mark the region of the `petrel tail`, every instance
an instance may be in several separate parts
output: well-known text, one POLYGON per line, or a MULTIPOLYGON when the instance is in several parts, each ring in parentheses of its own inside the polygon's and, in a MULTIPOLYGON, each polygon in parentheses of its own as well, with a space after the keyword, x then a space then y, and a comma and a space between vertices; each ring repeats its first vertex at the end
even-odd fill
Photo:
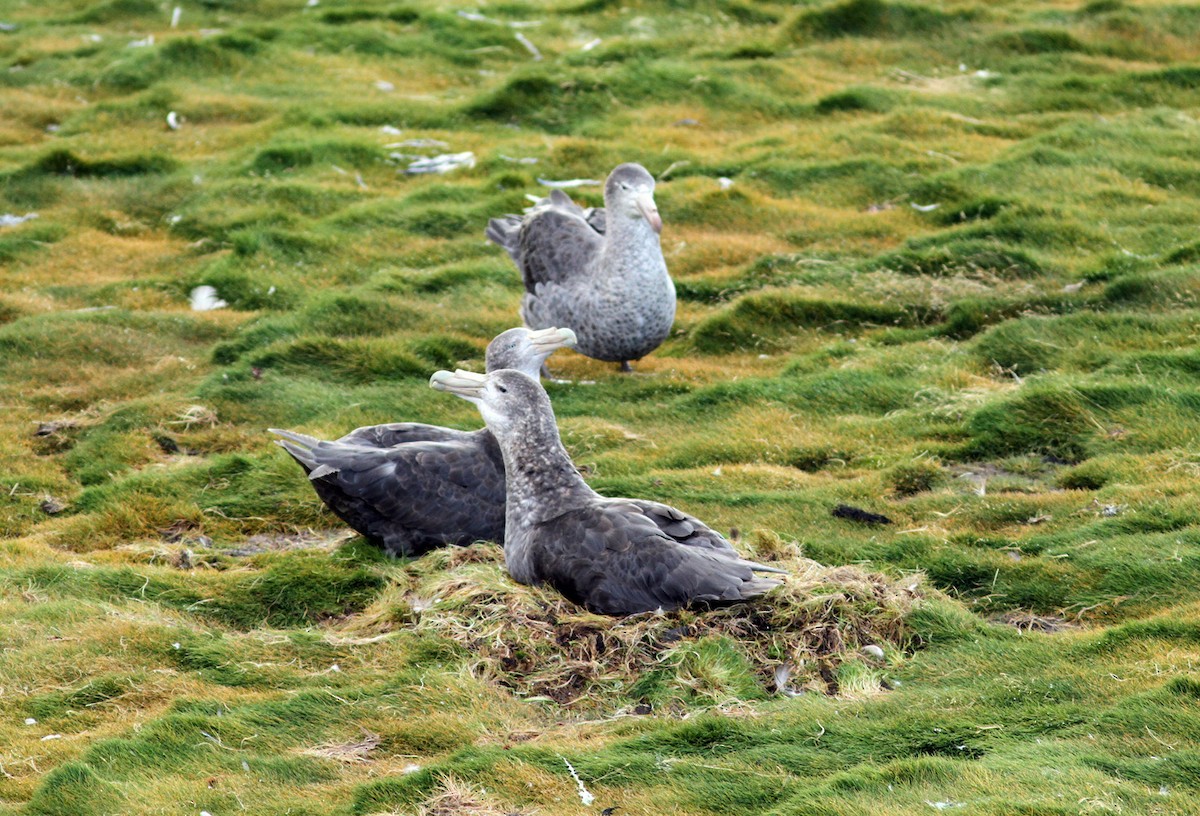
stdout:
POLYGON ((504 249, 515 262, 518 245, 518 235, 522 221, 520 216, 510 214, 497 218, 490 219, 485 232, 487 238, 504 249))
POLYGON ((315 480, 327 475, 337 472, 337 468, 318 463, 311 450, 321 443, 319 439, 292 431, 270 428, 269 432, 285 438, 282 440, 275 440, 276 444, 283 448, 304 468, 310 480, 315 480))

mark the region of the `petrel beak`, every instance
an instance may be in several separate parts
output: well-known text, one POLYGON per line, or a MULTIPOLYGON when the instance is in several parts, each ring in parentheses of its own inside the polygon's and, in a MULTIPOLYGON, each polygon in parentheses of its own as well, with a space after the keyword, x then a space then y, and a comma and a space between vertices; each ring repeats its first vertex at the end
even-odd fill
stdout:
POLYGON ((471 401, 479 399, 486 381, 487 376, 459 369, 453 373, 445 370, 440 370, 434 373, 430 380, 430 386, 436 390, 448 392, 471 401))
POLYGON ((574 347, 578 341, 574 331, 568 328, 553 328, 531 331, 529 335, 530 342, 538 352, 548 355, 557 349, 574 347))
POLYGON ((651 193, 646 193, 636 198, 636 205, 651 227, 657 233, 661 233, 662 225, 662 221, 651 193))

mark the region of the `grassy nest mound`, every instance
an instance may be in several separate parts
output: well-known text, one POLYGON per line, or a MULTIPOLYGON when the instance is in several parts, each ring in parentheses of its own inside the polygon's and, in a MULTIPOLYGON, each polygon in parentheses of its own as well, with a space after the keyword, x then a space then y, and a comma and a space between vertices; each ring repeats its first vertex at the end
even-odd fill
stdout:
POLYGON ((797 546, 784 544, 770 534, 757 534, 755 557, 788 569, 787 583, 758 601, 718 609, 649 613, 621 619, 594 615, 548 589, 518 585, 506 574, 501 548, 486 545, 438 550, 411 564, 406 614, 417 631, 452 640, 465 650, 472 675, 510 689, 517 696, 582 709, 630 710, 636 713, 813 692, 850 696, 866 695, 889 687, 886 677, 914 643, 906 619, 923 597, 922 576, 908 575, 898 579, 852 567, 828 567, 801 556, 797 546))

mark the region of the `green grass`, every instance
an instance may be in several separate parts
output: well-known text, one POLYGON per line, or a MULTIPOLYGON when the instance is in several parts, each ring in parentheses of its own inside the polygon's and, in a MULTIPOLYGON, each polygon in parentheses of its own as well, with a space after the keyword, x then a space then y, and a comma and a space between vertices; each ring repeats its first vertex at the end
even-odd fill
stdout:
MULTIPOLYGON (((1195 232, 1200 13, 1186 2, 1111 0, 1062 4, 876 0, 511 3, 479 7, 483 22, 423 0, 182 4, 176 29, 168 6, 142 0, 51 1, 0 8, 0 158, 0 214, 38 214, 0 234, 0 815, 185 814, 584 813, 574 777, 619 814, 822 814, 1199 813, 1195 662, 1200 659, 1200 455, 1200 248, 1195 232), (551 392, 566 445, 597 490, 672 502, 732 534, 745 551, 793 569, 791 588, 749 609, 614 622, 585 615, 548 592, 513 585, 494 551, 481 547, 396 563, 342 529, 264 428, 275 425, 332 438, 360 425, 406 420, 478 428, 475 410, 426 387, 436 368, 480 368, 487 339, 516 323, 521 284, 505 255, 482 239, 487 218, 521 209, 541 178, 600 178, 621 161, 641 161, 657 176, 664 249, 681 301, 674 334, 629 377, 567 352, 553 358, 551 392), (434 177, 405 175, 406 154, 471 151, 476 167, 434 177), (841 503, 888 516, 892 525, 865 525, 830 514, 841 503), (229 307, 192 313, 188 293, 212 285, 229 307)), ((576 199, 597 206, 600 188, 581 187, 576 199)))

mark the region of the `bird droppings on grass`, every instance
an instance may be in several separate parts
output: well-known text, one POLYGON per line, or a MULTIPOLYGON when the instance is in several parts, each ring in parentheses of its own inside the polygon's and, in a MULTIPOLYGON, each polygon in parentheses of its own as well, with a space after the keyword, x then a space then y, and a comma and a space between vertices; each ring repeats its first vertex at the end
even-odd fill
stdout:
POLYGON ((411 160, 404 172, 408 174, 441 174, 464 168, 471 168, 475 166, 476 160, 473 152, 467 151, 461 153, 449 154, 441 154, 431 157, 416 157, 411 160))
POLYGON ((23 215, 16 215, 8 213, 0 214, 0 227, 11 227, 19 225, 31 220, 38 218, 39 214, 35 212, 30 212, 23 215))

